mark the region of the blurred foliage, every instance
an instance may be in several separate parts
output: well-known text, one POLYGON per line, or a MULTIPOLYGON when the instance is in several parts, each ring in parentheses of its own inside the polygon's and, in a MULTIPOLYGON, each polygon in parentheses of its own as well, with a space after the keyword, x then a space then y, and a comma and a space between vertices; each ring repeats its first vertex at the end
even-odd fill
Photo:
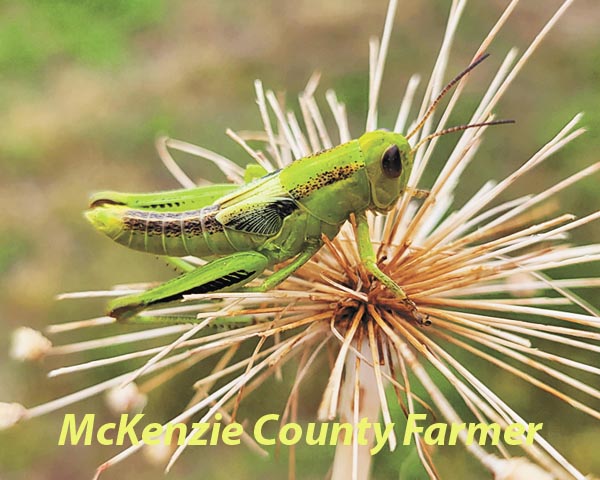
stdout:
MULTIPOLYGON (((332 86, 348 107, 352 132, 360 134, 367 102, 368 37, 381 33, 387 2, 383 0, 278 1, 158 0, 5 0, 0 3, 0 99, 4 120, 0 136, 0 325, 5 334, 0 337, 0 352, 8 349, 8 332, 20 324, 42 329, 46 324, 98 316, 104 305, 99 301, 53 302, 53 296, 62 291, 104 288, 116 283, 168 278, 173 272, 153 258, 115 246, 89 228, 81 217, 89 192, 103 189, 149 191, 176 187, 154 152, 154 138, 163 133, 210 148, 244 163, 248 158, 223 133, 225 129, 260 129, 252 85, 254 78, 263 78, 267 87, 286 92, 290 105, 313 71, 323 71, 322 91, 332 86)), ((504 178, 557 132, 574 114, 583 109, 588 133, 558 153, 510 192, 514 197, 543 189, 597 160, 600 131, 600 55, 596 22, 600 8, 595 0, 583 0, 575 4, 534 55, 497 109, 499 117, 517 119, 517 127, 491 128, 474 164, 467 172, 457 201, 464 200, 490 178, 504 178)), ((87 478, 95 466, 118 451, 107 447, 58 447, 55 442, 63 415, 57 414, 0 433, 0 476, 1 480, 87 478)), ((401 1, 384 78, 380 116, 385 126, 393 122, 405 84, 412 73, 428 74, 437 53, 450 2, 445 0, 401 1)), ((476 361, 473 368, 525 416, 548 419, 546 437, 586 472, 600 470, 599 458, 590 451, 599 443, 598 429, 588 418, 527 384, 476 361)), ((287 470, 287 450, 264 461, 242 448, 230 452, 229 447, 186 454, 169 478, 181 480, 195 478, 202 471, 206 478, 284 478, 287 470)), ((19 365, 4 356, 0 362, 1 401, 19 401, 31 406, 117 374, 113 368, 68 379, 45 380, 42 372, 57 365, 50 359, 43 365, 19 365)), ((465 121, 492 73, 513 44, 523 49, 558 1, 524 1, 490 50, 493 57, 478 69, 450 123, 465 121)), ((448 75, 460 71, 495 21, 505 0, 469 3, 459 29, 448 75)), ((182 409, 192 382, 210 366, 184 374, 151 397, 149 411, 159 417, 182 409)), ((374 459, 375 478, 424 478, 415 465, 413 452, 403 449, 395 453, 383 452, 374 459)), ((283 383, 272 381, 248 399, 243 415, 249 418, 281 409, 291 384, 287 376, 283 383)), ((581 182, 561 196, 561 209, 583 215, 598 208, 598 177, 581 182)), ((305 448, 297 452, 298 478, 323 478, 333 451, 305 448)), ((463 453, 448 448, 437 452, 441 470, 455 472, 457 478, 481 478, 481 469, 463 453)), ((104 477, 164 478, 162 472, 137 456, 104 477)), ((311 421, 325 380, 313 378, 302 390, 301 419, 311 421)), ((176 155, 193 178, 222 179, 195 158, 176 155)), ((73 407, 74 413, 98 412, 103 419, 110 417, 100 398, 73 407)), ((600 230, 597 223, 572 234, 575 242, 597 242, 600 230)), ((454 139, 445 138, 426 178, 432 181, 454 139)), ((570 276, 599 275, 597 262, 563 272, 570 276)), ((598 291, 581 293, 593 302, 598 291)))
POLYGON ((20 76, 24 78, 41 74, 53 62, 72 61, 91 66, 112 66, 124 61, 131 46, 132 34, 159 21, 164 12, 165 6, 163 0, 132 0, 125 2, 118 0, 87 0, 79 2, 68 0, 27 0, 20 2, 3 2, 3 14, 0 23, 0 69, 12 76, 20 76))

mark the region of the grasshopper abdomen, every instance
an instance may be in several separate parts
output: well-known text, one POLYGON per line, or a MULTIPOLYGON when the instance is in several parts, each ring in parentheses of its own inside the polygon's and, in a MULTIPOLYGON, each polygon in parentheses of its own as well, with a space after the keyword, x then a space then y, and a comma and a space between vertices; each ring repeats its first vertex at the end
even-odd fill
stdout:
POLYGON ((86 212, 88 218, 98 229, 102 231, 115 241, 130 248, 150 253, 161 255, 181 256, 192 255, 206 257, 236 251, 223 233, 223 226, 214 218, 219 206, 209 206, 198 209, 178 212, 143 210, 130 208, 124 205, 116 205, 112 203, 106 203, 86 212))

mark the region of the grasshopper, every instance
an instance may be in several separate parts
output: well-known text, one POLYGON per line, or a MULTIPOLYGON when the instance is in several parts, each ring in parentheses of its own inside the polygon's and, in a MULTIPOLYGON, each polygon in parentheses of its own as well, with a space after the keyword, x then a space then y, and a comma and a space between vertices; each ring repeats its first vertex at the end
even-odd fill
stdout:
POLYGON ((508 122, 496 121, 455 127, 429 135, 411 147, 409 140, 423 125, 443 95, 488 55, 479 58, 447 85, 415 128, 407 135, 379 130, 366 133, 356 139, 322 152, 299 159, 282 169, 268 173, 243 185, 222 184, 150 194, 131 194, 112 192, 101 192, 93 196, 86 216, 95 228, 115 241, 132 249, 172 257, 192 255, 211 261, 203 266, 187 268, 183 274, 147 291, 118 298, 109 303, 109 315, 121 321, 141 323, 152 319, 136 315, 148 307, 181 299, 184 295, 225 291, 266 291, 274 288, 313 257, 323 244, 323 234, 332 240, 352 214, 356 220, 356 237, 359 255, 366 271, 394 294, 412 319, 422 324, 427 321, 400 285, 380 269, 369 234, 366 211, 387 213, 406 190, 416 150, 433 137, 467 128, 508 122), (267 268, 292 260, 255 287, 246 286, 267 268))

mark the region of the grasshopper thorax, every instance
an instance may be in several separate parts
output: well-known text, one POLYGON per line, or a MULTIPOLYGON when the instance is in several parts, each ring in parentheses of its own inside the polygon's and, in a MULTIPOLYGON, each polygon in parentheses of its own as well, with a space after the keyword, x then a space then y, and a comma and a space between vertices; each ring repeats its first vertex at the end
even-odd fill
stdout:
POLYGON ((396 133, 379 130, 363 134, 358 140, 363 156, 370 188, 370 209, 384 212, 389 210, 396 202, 401 194, 405 190, 413 164, 413 156, 410 145, 404 136, 396 133))

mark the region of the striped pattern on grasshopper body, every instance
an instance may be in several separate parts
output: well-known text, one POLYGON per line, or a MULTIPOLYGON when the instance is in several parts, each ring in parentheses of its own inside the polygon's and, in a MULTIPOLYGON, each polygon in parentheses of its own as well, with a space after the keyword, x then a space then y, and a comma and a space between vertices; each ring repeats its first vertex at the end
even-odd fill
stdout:
POLYGON ((184 294, 244 289, 264 291, 276 286, 312 257, 322 245, 322 233, 332 239, 352 213, 356 214, 359 254, 367 270, 384 284, 420 319, 418 312, 401 288, 378 268, 369 236, 365 214, 367 210, 385 212, 393 206, 405 188, 413 164, 413 152, 405 136, 383 131, 374 131, 326 151, 297 160, 283 169, 269 173, 242 186, 225 184, 152 194, 125 194, 113 192, 102 192, 92 197, 91 207, 85 214, 94 227, 119 243, 134 249, 161 255, 178 256, 194 255, 212 261, 148 291, 116 299, 110 305, 110 315, 121 320, 142 321, 135 315, 148 306, 180 299, 184 294), (261 274, 265 269, 290 259, 294 260, 266 279, 260 286, 251 288, 243 286, 261 274))

